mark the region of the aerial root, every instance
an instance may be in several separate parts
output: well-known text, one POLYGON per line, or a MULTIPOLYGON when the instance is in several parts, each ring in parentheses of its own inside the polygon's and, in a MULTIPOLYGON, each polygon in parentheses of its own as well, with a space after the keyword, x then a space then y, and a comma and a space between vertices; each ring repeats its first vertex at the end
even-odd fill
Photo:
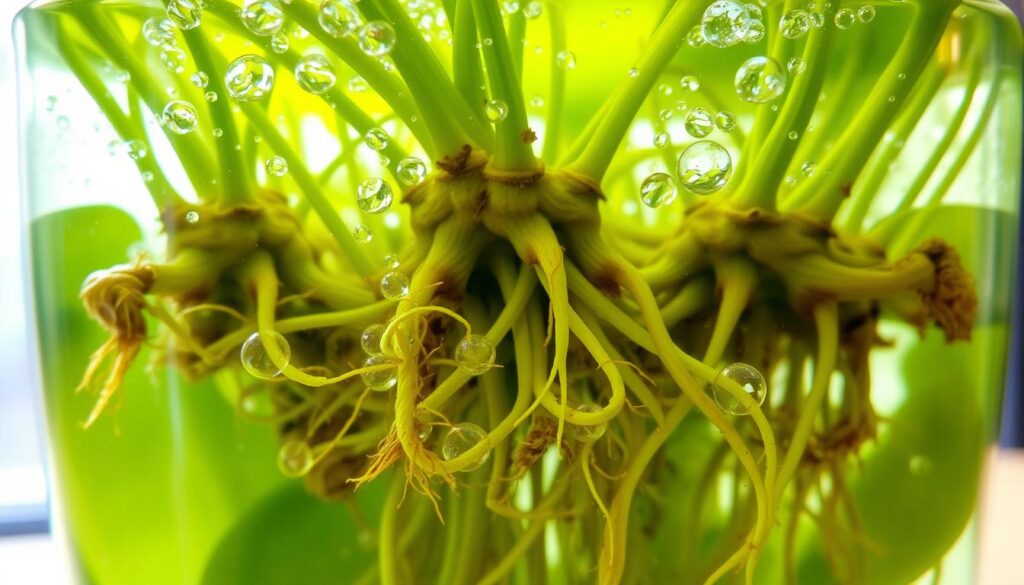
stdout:
POLYGON ((112 335, 92 356, 77 390, 85 389, 89 386, 109 356, 114 355, 114 361, 107 373, 97 401, 83 425, 86 429, 93 424, 122 385, 125 374, 137 356, 146 337, 147 331, 143 310, 146 305, 145 296, 155 280, 155 272, 150 266, 142 264, 141 259, 133 265, 117 267, 90 275, 83 286, 80 296, 90 317, 100 322, 112 335))
POLYGON ((928 257, 935 269, 935 284, 933 290, 920 292, 920 297, 932 316, 945 333, 947 342, 952 342, 959 339, 970 340, 971 330, 977 315, 978 303, 973 279, 965 270, 955 249, 941 239, 933 238, 922 243, 915 251, 928 257))

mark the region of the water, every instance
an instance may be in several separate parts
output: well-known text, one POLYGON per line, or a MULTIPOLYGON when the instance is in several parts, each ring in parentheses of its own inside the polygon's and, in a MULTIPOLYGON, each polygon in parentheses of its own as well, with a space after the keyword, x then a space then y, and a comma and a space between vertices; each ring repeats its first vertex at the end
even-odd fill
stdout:
MULTIPOLYGON (((36 336, 59 519, 85 583, 270 583, 302 566, 305 583, 377 578, 383 511, 397 510, 396 534, 410 543, 397 558, 424 583, 442 582, 445 547, 455 546, 456 572, 474 583, 491 571, 533 520, 505 520, 486 507, 486 482, 515 475, 531 425, 538 420, 537 462, 516 484, 500 483, 502 500, 523 511, 533 507, 532 484, 546 490, 572 478, 564 500, 578 511, 537 536, 547 553, 537 573, 525 555, 509 582, 590 582, 596 579, 604 520, 579 471, 586 462, 606 507, 659 415, 634 390, 648 388, 665 411, 680 393, 653 357, 609 326, 607 311, 585 310, 575 292, 568 299, 585 325, 601 330, 620 356, 588 357, 570 333, 568 404, 589 415, 611 403, 611 369, 628 378, 622 410, 605 425, 566 424, 562 454, 554 443, 558 417, 543 404, 508 438, 487 447, 468 473, 457 473, 458 497, 437 486, 446 525, 438 523, 431 502, 412 489, 398 508, 407 460, 401 446, 390 470, 356 490, 346 480, 363 474, 390 431, 399 394, 424 401, 451 375, 471 378, 438 408, 417 410, 407 438, 423 441, 423 454, 443 462, 477 445, 519 402, 530 405, 544 380, 521 387, 513 339, 457 350, 466 328, 429 307, 435 302, 469 319, 474 336, 489 330, 522 266, 499 236, 491 236, 464 282, 451 278, 471 243, 434 251, 448 269, 424 274, 430 223, 410 203, 460 197, 433 172, 437 155, 417 140, 419 122, 457 123, 450 111, 416 110, 416 121, 386 108, 380 85, 401 80, 403 37, 382 63, 359 49, 359 29, 378 18, 347 2, 312 4, 301 19, 281 0, 284 24, 267 36, 232 12, 230 25, 213 2, 200 4, 198 26, 182 30, 161 5, 101 3, 139 68, 77 26, 68 4, 40 5, 20 17, 21 78, 29 85, 20 126, 28 144, 26 199, 36 336), (152 295, 212 354, 201 356, 146 310, 146 340, 107 412, 83 430, 103 376, 88 391, 73 391, 107 332, 85 313, 79 294, 88 273, 145 259, 164 263, 192 241, 239 251, 222 269, 200 256, 174 273, 192 285, 173 297, 152 295), (420 356, 433 378, 400 381, 390 353, 368 383, 362 376, 316 389, 289 382, 263 350, 241 357, 254 328, 260 253, 278 270, 260 286, 278 292, 266 307, 280 325, 294 371, 336 377, 381 354, 379 335, 398 305, 424 310, 408 320, 436 350, 420 356), (342 83, 333 83, 371 118, 352 129, 321 94, 303 88, 290 59, 323 54, 342 83), (124 136, 109 122, 57 53, 57 26, 125 113, 124 136), (237 84, 225 83, 226 65, 247 54, 262 60, 277 74, 270 85, 256 61, 237 84), (218 56, 211 65, 195 63, 184 32, 201 33, 218 56), (317 37, 350 45, 367 66, 356 72, 317 37), (218 204, 249 188, 259 211, 218 204), (335 449, 330 447, 365 392, 360 412, 335 449), (345 261, 354 249, 367 257, 363 272, 345 261), (316 251, 315 264, 292 260, 305 249, 316 251), (582 441, 595 443, 587 462, 579 458, 582 441), (315 315, 322 327, 291 331, 315 315), (232 334, 231 347, 209 346, 232 334)), ((905 324, 896 302, 878 302, 878 339, 868 357, 878 436, 841 467, 845 484, 823 473, 805 506, 820 516, 846 504, 835 498, 845 486, 862 520, 861 535, 890 554, 878 555, 842 540, 843 528, 824 532, 805 514, 796 540, 798 582, 908 583, 927 573, 944 554, 942 585, 970 582, 982 454, 995 427, 1006 348, 1018 194, 1020 100, 1019 55, 985 10, 969 7, 956 15, 957 42, 934 98, 910 133, 879 131, 872 153, 889 148, 875 203, 863 211, 863 230, 884 230, 892 211, 925 171, 920 205, 950 178, 945 201, 932 213, 901 216, 887 255, 900 259, 927 238, 940 237, 956 249, 982 296, 970 342, 946 343, 942 330, 905 324), (931 170, 927 165, 963 97, 973 54, 984 58, 977 95, 947 155, 931 170), (1003 74, 990 120, 961 167, 956 163, 994 84, 994 72, 1003 74), (832 563, 824 552, 848 544, 866 557, 832 563)), ((776 138, 791 155, 773 174, 752 166, 755 119, 784 115, 786 100, 817 62, 797 51, 826 21, 818 7, 802 6, 811 30, 793 40, 779 35, 780 5, 750 9, 743 38, 724 49, 702 39, 703 5, 680 30, 676 66, 654 80, 602 183, 602 236, 631 262, 656 248, 670 275, 654 292, 675 343, 700 361, 714 327, 723 278, 675 257, 673 236, 684 222, 703 221, 716 268, 792 243, 767 231, 739 238, 731 220, 769 231, 774 215, 747 211, 726 221, 708 213, 725 198, 753 188, 788 194, 837 176, 837 144, 909 27, 906 5, 850 5, 854 22, 833 32, 835 44, 809 127, 785 127, 776 138), (737 94, 736 75, 748 58, 771 57, 787 82, 773 88, 763 70, 737 94), (706 109, 714 125, 704 140, 688 136, 685 114, 706 109), (686 289, 675 277, 692 272, 702 288, 686 289), (848 63, 856 63, 854 83, 842 85, 848 63), (805 73, 789 60, 804 57, 805 73)), ((649 465, 628 511, 627 582, 700 582, 741 542, 754 510, 750 478, 707 418, 692 411, 649 465)), ((618 84, 644 84, 651 66, 640 58, 661 6, 600 2, 543 7, 528 23, 522 61, 528 125, 539 135, 536 154, 558 133, 542 182, 561 179, 559 162, 618 84), (564 48, 549 41, 549 21, 561 11, 569 32, 564 48), (563 102, 549 87, 551 67, 568 79, 563 102), (562 112, 560 131, 547 124, 552 109, 562 112)), ((763 303, 744 312, 711 376, 730 363, 751 364, 768 389, 761 408, 777 428, 786 428, 789 379, 808 396, 817 344, 809 314, 818 295, 793 299, 800 310, 762 313, 763 303)), ((513 328, 525 321, 544 377, 554 361, 555 331, 547 342, 549 298, 542 282, 530 293, 534 316, 510 319, 513 328)), ((755 583, 784 583, 786 506, 761 551, 755 583)), ((448 66, 447 20, 427 3, 404 3, 448 66)), ((739 430, 763 470, 763 451, 752 415, 733 416, 709 379, 699 389, 739 430)), ((856 388, 839 372, 821 408, 835 424, 856 388)), ((753 297, 791 306, 775 270, 759 268, 753 297)), ((487 214, 480 181, 459 202, 470 226, 487 214)), ((874 183, 864 174, 828 183, 854 200, 874 183)), ((904 70, 879 99, 901 101, 900 84, 918 84, 914 70, 904 70)), ((861 255, 860 240, 835 239, 828 257, 861 255)), ((847 349, 859 333, 849 304, 839 323, 847 349)), ((586 260, 572 252, 564 222, 554 228, 574 267, 586 260)), ((808 458, 845 445, 814 436, 808 458)), ((638 307, 627 290, 612 301, 632 316, 638 307)), ((852 209, 844 202, 836 222, 845 235, 852 209)), ((484 99, 471 107, 487 132, 484 99)), ((645 263, 643 277, 657 283, 657 269, 645 263)), ((561 401, 557 377, 550 396, 561 401)))

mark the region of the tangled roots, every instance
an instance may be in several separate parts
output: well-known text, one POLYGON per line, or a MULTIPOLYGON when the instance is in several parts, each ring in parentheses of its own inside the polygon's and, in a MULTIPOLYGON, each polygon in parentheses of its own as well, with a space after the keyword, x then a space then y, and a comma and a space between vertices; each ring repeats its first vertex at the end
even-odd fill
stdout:
POLYGON ((959 339, 970 340, 971 330, 977 315, 978 301, 972 277, 964 269, 956 250, 940 239, 934 238, 923 242, 916 250, 929 258, 935 269, 935 283, 933 291, 920 291, 922 301, 932 316, 945 333, 947 342, 952 342, 959 339))

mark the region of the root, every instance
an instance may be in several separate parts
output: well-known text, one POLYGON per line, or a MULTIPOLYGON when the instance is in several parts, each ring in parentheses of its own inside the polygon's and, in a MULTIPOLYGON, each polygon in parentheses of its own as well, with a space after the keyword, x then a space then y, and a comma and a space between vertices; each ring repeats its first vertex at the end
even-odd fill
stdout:
POLYGON ((951 343, 957 340, 969 341, 977 314, 978 304, 973 278, 964 270, 957 251, 940 239, 934 238, 923 243, 915 251, 928 257, 934 266, 935 274, 935 284, 931 291, 919 291, 920 297, 932 316, 945 333, 947 342, 951 343))

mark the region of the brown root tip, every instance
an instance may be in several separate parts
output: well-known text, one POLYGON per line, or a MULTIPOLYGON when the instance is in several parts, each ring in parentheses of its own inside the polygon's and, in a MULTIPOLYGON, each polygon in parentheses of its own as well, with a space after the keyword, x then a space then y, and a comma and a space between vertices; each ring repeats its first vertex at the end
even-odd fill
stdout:
POLYGON ((521 136, 522 141, 527 144, 531 144, 537 141, 538 137, 535 131, 534 131, 529 127, 522 131, 521 136))
POLYGON ((137 355, 146 337, 146 325, 143 310, 145 306, 145 294, 155 281, 155 273, 151 267, 136 262, 136 265, 119 267, 92 274, 86 281, 80 294, 88 314, 112 333, 111 338, 92 355, 79 389, 87 387, 109 356, 114 355, 114 362, 106 377, 98 399, 84 426, 89 427, 103 411, 122 384, 124 376, 137 355))
POLYGON ((973 326, 977 316, 978 304, 973 277, 965 271, 956 250, 940 239, 936 238, 925 242, 915 250, 929 258, 935 268, 935 285, 931 291, 921 291, 921 298, 931 315, 946 334, 947 343, 960 339, 969 341, 973 326))

